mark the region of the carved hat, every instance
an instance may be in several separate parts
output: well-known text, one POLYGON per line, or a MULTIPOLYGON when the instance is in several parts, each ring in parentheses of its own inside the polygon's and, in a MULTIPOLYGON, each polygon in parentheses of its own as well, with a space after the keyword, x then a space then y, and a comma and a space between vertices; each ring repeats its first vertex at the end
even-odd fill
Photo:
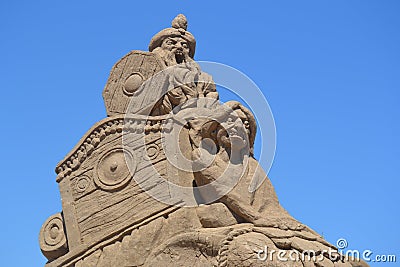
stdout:
POLYGON ((168 37, 180 37, 187 41, 189 46, 189 55, 192 59, 194 57, 195 51, 196 42, 194 36, 190 32, 186 31, 187 27, 187 18, 182 14, 178 14, 172 22, 172 28, 167 28, 162 30, 155 35, 153 37, 150 42, 149 47, 149 51, 152 52, 155 48, 160 47, 164 39, 168 37))

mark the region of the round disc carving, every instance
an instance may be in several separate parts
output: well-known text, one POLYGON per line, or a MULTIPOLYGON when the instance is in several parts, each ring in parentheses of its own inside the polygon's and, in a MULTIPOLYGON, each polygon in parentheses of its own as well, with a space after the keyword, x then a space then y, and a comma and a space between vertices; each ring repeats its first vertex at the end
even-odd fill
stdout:
POLYGON ((148 156, 151 160, 156 159, 160 152, 160 148, 155 144, 152 144, 148 145, 146 149, 147 153, 148 156))
POLYGON ((117 148, 119 149, 114 149, 104 154, 98 162, 95 169, 96 169, 97 174, 95 177, 95 183, 101 188, 105 190, 111 190, 118 189, 126 185, 131 179, 133 175, 136 168, 136 162, 133 157, 132 154, 121 148, 117 148))
POLYGON ((123 90, 125 94, 129 96, 133 95, 136 90, 141 86, 144 80, 143 76, 139 73, 134 73, 126 79, 123 90))
POLYGON ((86 190, 89 186, 90 182, 90 178, 86 177, 88 176, 82 175, 84 176, 79 177, 76 182, 75 189, 78 193, 82 193, 86 191, 86 190))
POLYGON ((50 246, 54 246, 60 243, 63 238, 65 238, 64 232, 63 229, 63 224, 61 218, 54 217, 51 221, 49 221, 45 227, 44 234, 44 240, 46 244, 50 246))
POLYGON ((59 213, 50 217, 43 225, 40 232, 39 239, 41 249, 44 255, 49 259, 53 259, 65 254, 68 250, 65 232, 64 231, 63 221, 62 217, 60 213, 59 213))

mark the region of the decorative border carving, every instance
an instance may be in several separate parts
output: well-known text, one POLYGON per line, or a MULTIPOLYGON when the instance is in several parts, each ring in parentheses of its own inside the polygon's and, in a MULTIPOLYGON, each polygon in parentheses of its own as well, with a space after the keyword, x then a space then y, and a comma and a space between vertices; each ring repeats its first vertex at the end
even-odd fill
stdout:
POLYGON ((252 226, 244 228, 234 230, 230 232, 229 233, 226 238, 222 241, 221 246, 220 250, 219 248, 217 259, 218 263, 218 267, 226 267, 228 263, 228 258, 229 246, 233 239, 243 234, 245 234, 253 231, 253 227, 252 226))
POLYGON ((82 138, 74 148, 63 160, 59 162, 56 168, 57 177, 56 180, 58 183, 64 178, 70 176, 71 173, 79 168, 86 158, 92 154, 92 153, 107 136, 124 131, 135 133, 144 133, 165 131, 167 132, 171 130, 168 128, 172 126, 170 117, 169 115, 159 116, 152 116, 152 117, 141 115, 118 115, 103 120, 95 124, 82 138))

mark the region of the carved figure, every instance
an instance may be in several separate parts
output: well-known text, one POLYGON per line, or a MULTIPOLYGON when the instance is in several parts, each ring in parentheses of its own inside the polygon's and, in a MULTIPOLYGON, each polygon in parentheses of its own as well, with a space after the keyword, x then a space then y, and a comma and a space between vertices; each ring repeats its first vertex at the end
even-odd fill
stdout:
POLYGON ((152 115, 168 114, 172 111, 174 107, 184 104, 189 99, 200 97, 209 97, 218 99, 218 94, 215 85, 212 80, 211 76, 201 71, 200 67, 193 59, 195 52, 196 41, 192 34, 187 31, 187 21, 185 16, 180 13, 172 22, 172 28, 168 28, 161 31, 154 36, 150 42, 149 50, 158 55, 162 60, 166 67, 172 67, 165 70, 168 72, 168 81, 171 88, 158 104, 157 104, 152 112, 152 115))
MULTIPOLYGON (((238 102, 233 101, 225 103, 237 115, 237 122, 228 119, 224 126, 216 121, 206 121, 201 129, 202 137, 213 141, 218 147, 216 151, 211 151, 210 147, 204 146, 202 153, 217 153, 214 162, 209 166, 204 166, 204 170, 195 173, 195 178, 197 185, 203 185, 212 182, 216 182, 213 187, 214 191, 209 188, 205 190, 200 190, 202 196, 207 202, 210 198, 215 199, 216 194, 218 199, 244 221, 252 223, 257 226, 262 226, 277 227, 281 229, 301 230, 306 228, 291 217, 281 206, 272 185, 264 172, 252 155, 253 148, 256 128, 255 119, 249 110, 238 102), (242 165, 245 163, 243 174, 237 181, 233 181, 234 185, 232 190, 227 193, 218 187, 225 187, 230 181, 218 181, 231 163, 242 165), (258 188, 254 185, 255 181, 262 181, 262 183, 258 188), (238 130, 230 136, 229 131, 238 130), (237 129, 242 127, 246 127, 241 131, 237 129), (239 133, 248 134, 242 137, 239 133), (247 143, 250 149, 246 150, 247 143), (224 193, 220 194, 220 190, 224 193)), ((233 177, 229 175, 228 179, 233 177)), ((198 152, 197 148, 194 153, 198 152)))

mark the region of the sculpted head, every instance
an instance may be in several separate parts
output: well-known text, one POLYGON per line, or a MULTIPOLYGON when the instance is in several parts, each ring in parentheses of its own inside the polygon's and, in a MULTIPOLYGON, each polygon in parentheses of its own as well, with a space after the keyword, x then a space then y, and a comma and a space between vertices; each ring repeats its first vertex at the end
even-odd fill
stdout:
POLYGON ((179 64, 183 62, 187 62, 189 59, 189 53, 190 51, 189 46, 187 41, 181 37, 176 36, 178 37, 168 37, 164 39, 162 43, 160 48, 156 48, 158 49, 162 49, 167 54, 171 55, 173 60, 175 59, 176 64, 179 64))
POLYGON ((194 56, 196 42, 194 36, 190 32, 186 31, 187 25, 187 21, 185 15, 179 14, 172 22, 172 28, 168 28, 161 31, 154 36, 151 40, 149 47, 149 51, 157 54, 163 59, 165 64, 169 66, 192 61, 194 56))
POLYGON ((245 107, 240 103, 236 101, 230 101, 224 104, 231 112, 230 114, 218 122, 214 120, 209 121, 203 124, 201 134, 203 138, 210 138, 218 146, 230 150, 233 148, 240 149, 248 147, 250 155, 253 155, 253 149, 256 131, 256 122, 254 117, 250 110, 245 107))

